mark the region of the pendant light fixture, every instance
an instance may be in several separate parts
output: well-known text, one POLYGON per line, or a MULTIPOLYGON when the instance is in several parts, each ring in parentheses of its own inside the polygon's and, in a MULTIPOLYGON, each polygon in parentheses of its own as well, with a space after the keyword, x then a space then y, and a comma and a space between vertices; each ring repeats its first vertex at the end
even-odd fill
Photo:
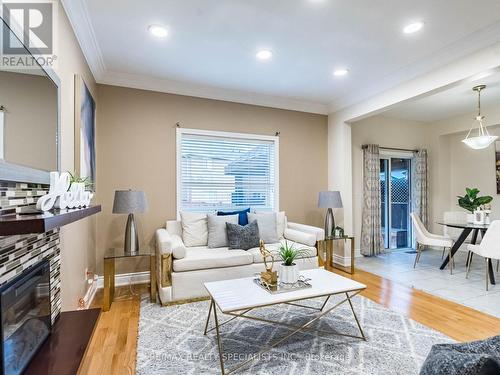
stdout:
POLYGON ((475 118, 475 122, 477 123, 477 135, 472 134, 471 137, 471 132, 475 129, 474 124, 470 129, 465 139, 461 141, 474 150, 484 149, 491 145, 499 136, 493 136, 488 133, 487 127, 483 126, 483 121, 486 117, 481 114, 481 91, 485 89, 487 85, 480 85, 473 87, 473 91, 478 93, 478 114, 475 118))

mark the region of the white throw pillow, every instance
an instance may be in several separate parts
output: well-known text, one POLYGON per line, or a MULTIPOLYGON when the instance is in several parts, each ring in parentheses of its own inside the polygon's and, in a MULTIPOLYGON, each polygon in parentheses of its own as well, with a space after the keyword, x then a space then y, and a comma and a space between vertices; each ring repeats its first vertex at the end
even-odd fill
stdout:
MULTIPOLYGON (((284 233, 287 226, 287 219, 285 211, 281 211, 276 213, 277 221, 277 235, 278 239, 283 239, 284 237, 284 233)), ((257 211, 254 213, 259 214, 269 214, 269 212, 267 211, 257 211)))
POLYGON ((259 229, 260 238, 267 244, 276 243, 279 241, 277 229, 277 217, 276 213, 273 212, 269 213, 248 213, 247 215, 249 223, 257 219, 257 222, 259 229))
POLYGON ((212 214, 207 215, 208 223, 208 248, 228 247, 228 238, 226 228, 226 223, 238 224, 239 214, 219 216, 212 214))
POLYGON ((208 242, 208 234, 207 213, 180 212, 182 228, 182 237, 185 247, 202 246, 206 246, 208 242))

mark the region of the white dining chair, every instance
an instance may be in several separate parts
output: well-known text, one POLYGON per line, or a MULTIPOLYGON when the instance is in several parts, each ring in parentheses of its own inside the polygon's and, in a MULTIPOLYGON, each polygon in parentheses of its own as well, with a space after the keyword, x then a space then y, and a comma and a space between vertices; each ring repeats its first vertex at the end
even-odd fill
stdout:
POLYGON ((414 269, 419 260, 424 246, 443 247, 443 251, 448 250, 450 273, 452 273, 453 269, 453 259, 451 255, 451 249, 453 245, 453 240, 450 238, 445 236, 433 234, 427 231, 427 230, 420 219, 414 212, 410 214, 415 230, 417 246, 417 253, 414 264, 414 269))
MULTIPOLYGON (((443 215, 443 221, 446 223, 465 223, 467 220, 467 213, 463 211, 446 211, 443 215)), ((443 236, 451 238, 454 242, 458 239, 462 232, 462 230, 458 228, 454 228, 449 226, 443 225, 443 236)), ((467 238, 464 243, 470 242, 467 238)), ((444 258, 444 249, 441 257, 444 258)), ((464 250, 459 250, 460 251, 466 251, 464 250)))
MULTIPOLYGON (((470 252, 478 255, 485 258, 486 270, 486 289, 488 292, 489 282, 489 261, 497 260, 497 272, 498 270, 498 262, 500 259, 500 250, 499 246, 500 242, 500 220, 494 220, 490 225, 483 238, 480 244, 476 245, 469 244, 467 248, 470 252)), ((471 261, 469 261, 466 273, 466 278, 468 278, 469 270, 470 272, 471 261)))

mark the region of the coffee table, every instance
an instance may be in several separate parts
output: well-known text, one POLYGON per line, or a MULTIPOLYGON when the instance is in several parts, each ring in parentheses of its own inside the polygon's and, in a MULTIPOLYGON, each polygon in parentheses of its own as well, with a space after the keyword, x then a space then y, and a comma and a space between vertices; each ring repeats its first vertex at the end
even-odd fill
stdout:
POLYGON ((204 335, 215 329, 216 333, 220 364, 222 374, 226 375, 234 372, 286 340, 295 334, 305 330, 309 330, 367 340, 354 310, 351 299, 365 289, 365 285, 323 269, 314 269, 312 270, 301 271, 301 275, 310 279, 311 288, 309 288, 276 294, 272 294, 259 286, 253 281, 254 277, 204 283, 205 287, 211 297, 211 301, 204 331, 204 335), (249 359, 226 371, 224 367, 224 349, 219 327, 237 318, 244 318, 279 325, 291 329, 291 333, 264 348, 249 359), (287 304, 302 307, 314 313, 310 320, 305 324, 298 326, 247 315, 251 311, 258 308, 270 306, 280 304, 287 304), (361 336, 348 335, 333 331, 317 330, 309 326, 345 302, 349 304, 361 336), (299 304, 295 302, 321 297, 326 297, 320 307, 313 307, 299 304), (346 298, 332 306, 326 307, 331 296, 345 294, 346 298), (217 310, 233 317, 219 324, 217 310), (215 327, 207 329, 213 312, 215 327))

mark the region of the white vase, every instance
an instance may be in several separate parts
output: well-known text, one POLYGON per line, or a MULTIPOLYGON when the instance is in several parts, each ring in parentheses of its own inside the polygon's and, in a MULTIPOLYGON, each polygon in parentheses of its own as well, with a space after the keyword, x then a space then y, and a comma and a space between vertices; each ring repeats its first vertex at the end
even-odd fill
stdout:
POLYGON ((474 214, 467 214, 467 218, 466 219, 468 223, 473 223, 474 221, 474 214))
POLYGON ((299 267, 295 264, 288 266, 284 264, 281 264, 279 268, 279 281, 283 283, 292 284, 297 282, 299 278, 300 274, 299 273, 299 267))

